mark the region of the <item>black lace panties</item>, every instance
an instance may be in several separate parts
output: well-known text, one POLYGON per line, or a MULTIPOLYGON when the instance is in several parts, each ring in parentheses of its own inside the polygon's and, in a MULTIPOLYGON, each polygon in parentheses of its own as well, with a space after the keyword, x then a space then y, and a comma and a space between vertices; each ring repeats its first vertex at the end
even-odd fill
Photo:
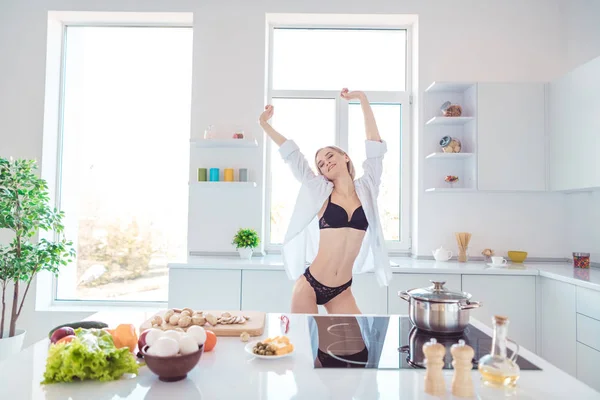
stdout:
POLYGON ((306 279, 313 289, 316 295, 317 305, 324 305, 337 296, 345 290, 350 287, 352 283, 352 278, 346 283, 340 286, 336 287, 329 287, 322 284, 315 279, 307 268, 304 273, 306 279))

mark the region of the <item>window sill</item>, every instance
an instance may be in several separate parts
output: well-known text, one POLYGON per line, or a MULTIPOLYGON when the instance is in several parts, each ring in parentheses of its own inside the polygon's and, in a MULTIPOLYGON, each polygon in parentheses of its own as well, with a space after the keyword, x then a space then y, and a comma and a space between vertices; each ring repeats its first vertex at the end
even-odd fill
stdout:
POLYGON ((77 312, 86 313, 109 312, 144 312, 153 311, 160 308, 167 308, 167 302, 138 302, 84 301, 55 301, 46 305, 39 305, 36 307, 36 311, 41 312, 77 312))

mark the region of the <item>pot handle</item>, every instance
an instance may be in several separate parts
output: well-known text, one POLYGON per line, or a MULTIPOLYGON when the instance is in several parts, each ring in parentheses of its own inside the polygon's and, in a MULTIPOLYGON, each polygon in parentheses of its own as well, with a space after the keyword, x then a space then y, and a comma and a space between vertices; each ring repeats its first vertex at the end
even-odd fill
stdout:
POLYGON ((474 309, 482 306, 482 303, 474 301, 472 302, 468 302, 463 304, 459 304, 460 310, 465 310, 474 309))
POLYGON ((409 302, 410 298, 410 297, 406 291, 399 291, 398 294, 399 297, 408 302, 409 302))

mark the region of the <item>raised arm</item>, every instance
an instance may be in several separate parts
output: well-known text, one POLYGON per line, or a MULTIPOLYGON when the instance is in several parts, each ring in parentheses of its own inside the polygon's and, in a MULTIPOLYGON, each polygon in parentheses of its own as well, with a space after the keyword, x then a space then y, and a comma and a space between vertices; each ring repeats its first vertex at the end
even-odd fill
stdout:
POLYGON ((306 159, 299 149, 295 142, 286 138, 274 129, 267 121, 273 116, 274 110, 272 105, 267 105, 264 112, 260 115, 259 120, 261 126, 265 132, 279 147, 279 152, 283 160, 290 168, 295 178, 302 183, 306 183, 314 181, 317 176, 310 167, 306 159))
POLYGON ((269 123, 269 119, 273 116, 274 110, 272 105, 265 106, 265 111, 261 114, 259 118, 259 122, 261 126, 267 135, 280 147, 287 139, 273 128, 269 123))
POLYGON ((345 87, 341 92, 341 97, 347 100, 354 100, 358 99, 360 101, 361 107, 363 113, 366 133, 367 140, 376 141, 381 141, 381 139, 374 115, 372 109, 365 93, 361 91, 350 91, 345 87))
POLYGON ((347 100, 352 100, 359 99, 363 113, 366 133, 366 140, 365 144, 366 154, 366 158, 363 164, 364 175, 359 179, 368 184, 373 189, 374 193, 378 194, 381 183, 381 179, 383 171, 383 160, 384 156, 387 151, 387 143, 381 139, 371 106, 365 94, 360 91, 355 91, 349 92, 346 88, 341 91, 341 97, 347 100))

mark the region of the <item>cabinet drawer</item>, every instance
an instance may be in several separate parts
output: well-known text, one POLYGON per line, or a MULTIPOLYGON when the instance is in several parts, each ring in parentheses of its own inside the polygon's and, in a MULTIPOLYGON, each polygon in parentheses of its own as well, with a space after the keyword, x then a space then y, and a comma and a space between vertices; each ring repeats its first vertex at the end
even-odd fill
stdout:
POLYGON ((600 351, 600 321, 593 319, 581 314, 577 314, 577 341, 590 347, 596 350, 600 351))
POLYGON ((600 321, 600 291, 597 291, 581 287, 577 287, 577 313, 582 314, 600 321))
POLYGON ((598 379, 598 365, 600 365, 600 351, 595 350, 581 343, 577 343, 577 378, 594 389, 600 392, 600 379, 598 379))

